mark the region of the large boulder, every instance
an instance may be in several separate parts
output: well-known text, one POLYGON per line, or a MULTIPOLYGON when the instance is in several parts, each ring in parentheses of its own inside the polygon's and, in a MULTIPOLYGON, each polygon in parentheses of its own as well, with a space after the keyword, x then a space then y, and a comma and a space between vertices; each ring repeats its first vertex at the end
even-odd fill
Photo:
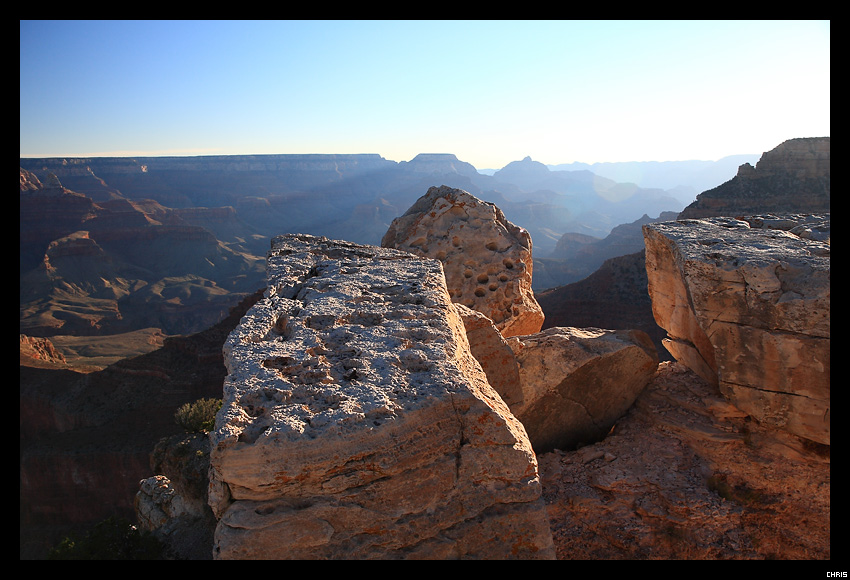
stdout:
POLYGON ((721 390, 733 404, 759 421, 820 443, 830 442, 830 249, 828 239, 828 215, 758 216, 744 219, 710 218, 644 225, 648 282, 655 320, 667 331, 666 348, 674 357, 721 390))
POLYGON ((470 351, 461 319, 450 300, 440 262, 392 249, 364 246, 301 235, 275 237, 268 259, 268 295, 250 310, 224 345, 228 375, 224 384, 224 400, 212 436, 209 502, 218 519, 213 556, 220 559, 552 558, 554 553, 533 451, 523 427, 492 388, 470 351))
POLYGON ((514 353, 523 400, 510 408, 525 427, 536 452, 541 453, 559 449, 567 450, 602 439, 621 416, 628 410, 654 374, 658 364, 657 352, 648 335, 640 330, 609 330, 594 328, 553 327, 532 335, 511 338, 506 341, 514 353))
POLYGON ((382 247, 396 248, 441 261, 452 300, 482 313, 492 320, 505 337, 534 333, 541 329, 545 317, 532 292, 532 241, 528 232, 508 221, 501 210, 492 203, 482 201, 465 191, 445 186, 431 188, 410 207, 407 212, 393 221, 381 242, 382 247))
POLYGON ((489 319, 475 311, 456 304, 463 319, 471 351, 481 365, 490 383, 524 426, 536 453, 548 452, 554 449, 569 449, 601 439, 629 408, 651 378, 658 364, 657 351, 648 335, 640 330, 609 330, 594 328, 555 327, 530 335, 504 338, 489 319))

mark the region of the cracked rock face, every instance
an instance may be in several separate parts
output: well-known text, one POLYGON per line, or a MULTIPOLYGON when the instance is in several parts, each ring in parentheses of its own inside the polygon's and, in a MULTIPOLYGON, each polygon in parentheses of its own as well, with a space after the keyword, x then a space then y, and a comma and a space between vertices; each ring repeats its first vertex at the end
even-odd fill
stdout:
POLYGON ((431 188, 402 216, 395 219, 382 240, 382 246, 401 249, 415 254, 440 260, 445 272, 446 282, 452 301, 466 306, 489 317, 505 337, 534 333, 541 329, 544 315, 532 292, 532 241, 527 231, 509 222, 500 209, 493 204, 482 201, 465 191, 445 186, 431 188))
POLYGON ((224 384, 224 402, 211 437, 210 504, 219 521, 216 531, 214 556, 221 559, 320 558, 551 558, 554 554, 539 482, 536 459, 524 429, 488 383, 479 364, 470 353, 462 321, 448 295, 440 262, 392 249, 364 246, 301 235, 275 237, 268 258, 268 296, 249 311, 224 345, 228 374, 224 384))
POLYGON ((736 406, 761 422, 820 443, 830 444, 830 248, 828 240, 829 216, 793 215, 746 218, 709 218, 644 225, 648 287, 657 323, 668 331, 665 347, 679 360, 718 388, 736 406))

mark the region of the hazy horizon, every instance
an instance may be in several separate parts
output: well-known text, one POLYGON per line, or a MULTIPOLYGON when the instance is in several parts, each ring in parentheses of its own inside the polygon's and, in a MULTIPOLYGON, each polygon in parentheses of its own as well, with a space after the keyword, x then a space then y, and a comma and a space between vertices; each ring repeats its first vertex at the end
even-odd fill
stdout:
POLYGON ((711 161, 734 155, 763 153, 792 138, 830 136, 830 21, 488 21, 20 21, 20 157, 100 157, 374 153, 399 163, 429 152, 450 153, 479 169, 496 169, 527 157, 545 164, 702 160, 711 161))
MULTIPOLYGON (((302 153, 270 153, 200 154, 173 155, 175 154, 152 155, 128 152, 115 152, 114 154, 102 155, 20 155, 21 159, 40 159, 119 158, 167 158, 220 157, 233 155, 256 156, 295 155, 376 155, 389 160, 386 156, 379 153, 370 152, 352 153, 335 153, 331 152, 315 153, 306 152, 302 153)), ((752 155, 760 155, 764 152, 757 153, 741 153, 725 155, 718 159, 701 159, 622 161, 600 161, 589 163, 578 160, 564 163, 543 163, 550 169, 558 166, 571 165, 585 165, 589 166, 611 164, 669 163, 705 162, 712 163, 728 158, 752 155)), ((398 163, 411 161, 419 155, 454 155, 461 162, 469 162, 450 152, 422 152, 408 159, 390 160, 398 163)), ((511 160, 500 167, 479 167, 472 164, 476 170, 500 170, 511 163, 524 160, 527 156, 511 160)))

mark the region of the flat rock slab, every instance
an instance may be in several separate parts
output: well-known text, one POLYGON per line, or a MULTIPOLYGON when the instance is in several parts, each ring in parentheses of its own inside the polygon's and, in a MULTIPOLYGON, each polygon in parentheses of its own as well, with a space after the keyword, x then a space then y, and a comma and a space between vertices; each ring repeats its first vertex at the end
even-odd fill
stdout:
POLYGON ((275 237, 268 258, 268 297, 253 306, 224 345, 228 375, 224 384, 224 403, 212 435, 210 503, 218 518, 214 556, 221 559, 312 558, 368 559, 377 558, 551 558, 554 554, 539 482, 536 459, 524 429, 489 384, 480 366, 470 353, 462 321, 450 299, 440 262, 393 249, 364 246, 303 235, 275 237))
POLYGON ((759 421, 820 443, 829 443, 830 375, 830 275, 829 216, 791 214, 745 218, 707 218, 644 225, 646 264, 655 320, 669 333, 664 345, 679 361, 716 386, 735 404, 759 421))

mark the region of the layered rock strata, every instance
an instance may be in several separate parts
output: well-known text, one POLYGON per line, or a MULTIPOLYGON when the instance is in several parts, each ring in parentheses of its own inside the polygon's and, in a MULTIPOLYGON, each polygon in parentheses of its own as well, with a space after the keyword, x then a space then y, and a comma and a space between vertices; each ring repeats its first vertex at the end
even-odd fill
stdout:
POLYGON ((545 317, 532 292, 532 241, 527 231, 509 222, 497 205, 479 200, 468 192, 445 186, 431 188, 410 207, 407 212, 393 221, 381 242, 382 247, 402 249, 425 257, 435 258, 442 263, 449 292, 453 301, 480 312, 490 318, 505 337, 534 333, 541 329, 545 317))
POLYGON ((747 219, 711 218, 644 225, 648 287, 657 323, 667 330, 666 348, 674 357, 720 389, 732 403, 759 421, 820 443, 830 444, 830 246, 816 238, 828 236, 828 216, 760 216, 747 219))
POLYGON ((719 186, 698 195, 696 200, 681 212, 678 219, 724 216, 752 215, 765 212, 830 212, 830 137, 789 139, 762 155, 755 167, 747 163, 740 166, 735 177, 719 186))
POLYGON ((536 459, 524 429, 490 385, 470 351, 460 316, 451 302, 440 263, 392 249, 358 245, 301 235, 275 237, 268 258, 268 296, 254 306, 230 335, 224 347, 228 375, 224 383, 224 401, 212 437, 209 502, 218 520, 213 557, 221 559, 327 558, 552 558, 554 554, 538 477, 536 459))

